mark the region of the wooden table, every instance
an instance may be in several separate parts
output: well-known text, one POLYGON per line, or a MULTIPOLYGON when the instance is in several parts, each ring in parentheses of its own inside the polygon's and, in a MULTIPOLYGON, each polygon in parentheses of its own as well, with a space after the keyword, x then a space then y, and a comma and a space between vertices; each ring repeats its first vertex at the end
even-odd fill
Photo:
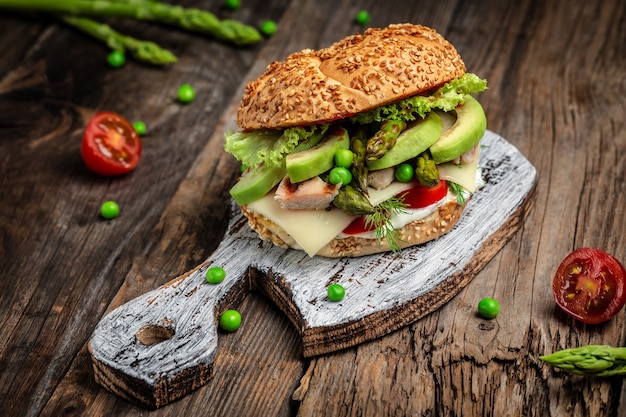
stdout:
POLYGON ((237 48, 205 37, 153 24, 110 19, 109 23, 130 34, 159 42, 180 57, 177 64, 161 69, 130 61, 118 70, 106 66, 106 47, 45 15, 0 13, 0 252, 0 416, 133 416, 137 415, 290 416, 457 416, 574 416, 626 415, 623 378, 598 379, 572 376, 543 364, 537 357, 555 350, 587 344, 625 345, 624 311, 604 325, 588 326, 571 320, 556 307, 549 286, 559 262, 573 249, 585 246, 599 247, 626 262, 626 115, 626 6, 620 1, 480 2, 446 0, 434 2, 382 1, 338 2, 269 0, 244 2, 239 12, 226 12, 217 1, 188 0, 180 2, 255 25, 268 18, 278 22, 278 33, 253 47, 237 48), (479 96, 488 117, 488 127, 517 147, 538 170, 534 209, 522 227, 470 284, 441 309, 387 336, 353 348, 304 360, 298 333, 280 311, 263 296, 252 292, 239 307, 246 323, 238 332, 221 336, 212 381, 180 400, 150 413, 96 385, 86 345, 96 325, 106 312, 195 267, 214 251, 225 230, 229 215, 228 190, 238 174, 237 162, 223 153, 222 134, 229 124, 245 83, 260 73, 269 62, 301 49, 322 47, 362 29, 353 20, 359 8, 371 12, 370 27, 402 22, 420 23, 437 29, 457 47, 469 70, 489 80, 489 90, 479 96), (110 179, 91 174, 80 159, 80 142, 86 121, 99 110, 112 110, 148 124, 140 167, 128 176, 110 179), (478 300, 493 295, 503 306, 496 320, 483 320, 475 314, 478 300), (101 202, 111 199, 119 203, 122 213, 112 222, 98 217, 101 202), (182 106, 174 98, 182 82, 196 86, 196 101, 182 106))

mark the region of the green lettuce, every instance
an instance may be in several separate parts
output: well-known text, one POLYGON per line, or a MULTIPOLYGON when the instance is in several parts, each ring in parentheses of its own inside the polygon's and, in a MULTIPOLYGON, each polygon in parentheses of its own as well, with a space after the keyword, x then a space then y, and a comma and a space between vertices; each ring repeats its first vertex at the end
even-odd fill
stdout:
POLYGON ((367 124, 374 122, 380 122, 387 119, 402 120, 406 122, 415 120, 418 115, 422 118, 429 112, 436 109, 445 111, 449 111, 464 103, 464 96, 468 94, 479 93, 483 91, 487 88, 487 82, 476 75, 471 73, 467 73, 460 77, 445 84, 429 96, 415 96, 353 116, 349 119, 354 123, 367 124))
POLYGON ((286 156, 291 153, 308 149, 316 144, 321 138, 329 126, 328 123, 304 127, 295 127, 282 130, 263 130, 244 132, 226 132, 224 149, 248 167, 255 171, 264 166, 274 168, 283 166, 286 156))

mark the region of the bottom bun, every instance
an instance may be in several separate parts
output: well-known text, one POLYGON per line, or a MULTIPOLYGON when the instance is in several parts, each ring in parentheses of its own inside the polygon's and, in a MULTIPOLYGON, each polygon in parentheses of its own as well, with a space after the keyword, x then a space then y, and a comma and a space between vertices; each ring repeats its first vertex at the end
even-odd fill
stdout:
MULTIPOLYGON (((400 247, 405 248, 421 244, 435 239, 449 232, 461 216, 464 207, 454 202, 448 202, 426 217, 409 223, 400 229, 401 235, 400 247)), ((335 258, 340 257, 354 257, 386 252, 391 250, 386 240, 379 241, 375 238, 364 238, 351 236, 346 238, 336 238, 320 249, 316 255, 335 258)), ((274 244, 281 247, 302 250, 294 239, 281 227, 261 214, 251 211, 245 205, 240 208, 248 220, 248 225, 264 240, 270 241, 274 244)))

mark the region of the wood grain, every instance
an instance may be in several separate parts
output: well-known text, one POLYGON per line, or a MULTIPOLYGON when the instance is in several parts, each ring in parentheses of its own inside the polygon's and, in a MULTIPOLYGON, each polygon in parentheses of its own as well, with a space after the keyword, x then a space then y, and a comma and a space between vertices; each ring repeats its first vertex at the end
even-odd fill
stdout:
POLYGON ((158 42, 179 55, 179 63, 160 70, 130 62, 118 71, 105 67, 106 48, 46 16, 0 12, 0 215, 0 416, 171 416, 209 414, 216 416, 407 415, 442 416, 624 416, 624 385, 622 378, 592 379, 571 376, 544 366, 537 357, 554 350, 591 343, 626 345, 624 312, 602 326, 582 326, 559 312, 550 294, 550 282, 559 261, 577 246, 598 246, 625 262, 626 168, 625 69, 626 3, 621 1, 466 1, 408 2, 399 0, 327 2, 303 0, 246 1, 238 12, 225 12, 217 1, 181 0, 181 4, 206 8, 253 23, 269 18, 279 22, 276 35, 251 48, 237 49, 171 28, 111 20, 117 29, 158 42), (325 46, 360 29, 352 20, 359 8, 370 11, 372 27, 407 21, 435 27, 457 47, 469 70, 489 80, 489 90, 480 96, 491 130, 505 137, 536 167, 538 174, 534 207, 520 229, 464 289, 438 310, 384 337, 333 353, 303 360, 301 337, 273 302, 253 291, 238 308, 257 325, 219 338, 212 379, 193 393, 157 411, 144 411, 96 384, 86 342, 105 313, 195 267, 215 251, 228 223, 227 190, 239 172, 235 162, 221 155, 220 122, 241 94, 240 88, 269 62, 301 49, 325 46), (84 169, 79 154, 81 132, 89 115, 106 108, 146 122, 149 131, 140 168, 129 176, 115 179, 96 178, 84 169), (503 308, 495 321, 486 321, 475 315, 476 303, 486 295, 497 297, 503 308), (172 99, 172 92, 184 81, 198 85, 197 101, 181 108, 172 99), (118 200, 123 212, 113 223, 98 220, 97 209, 104 198, 118 200))

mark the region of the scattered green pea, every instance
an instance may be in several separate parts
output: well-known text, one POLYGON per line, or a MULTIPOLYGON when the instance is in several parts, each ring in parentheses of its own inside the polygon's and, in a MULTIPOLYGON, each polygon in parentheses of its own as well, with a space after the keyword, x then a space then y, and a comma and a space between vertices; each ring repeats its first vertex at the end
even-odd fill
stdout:
POLYGON ((370 15, 368 11, 364 10, 359 10, 361 11, 358 11, 355 17, 355 20, 357 24, 361 25, 365 25, 369 23, 370 17, 370 15))
POLYGON ((235 10, 239 9, 241 5, 240 0, 226 0, 224 1, 224 5, 227 9, 231 10, 235 10))
POLYGON ((206 281, 212 284, 217 284, 222 282, 225 278, 226 274, 224 269, 216 266, 217 267, 212 267, 206 270, 206 281))
POLYGON ((478 311, 480 315, 487 319, 493 319, 498 315, 500 308, 498 301, 492 298, 487 297, 479 301, 478 307, 478 311))
POLYGON ((126 60, 125 55, 122 51, 118 50, 114 50, 109 53, 109 54, 107 58, 108 65, 114 68, 118 68, 124 65, 124 64, 126 60))
POLYGON ((277 30, 277 23, 272 20, 264 20, 259 27, 260 32, 266 36, 271 36, 275 34, 277 30))
POLYGON ((395 168, 394 175, 396 180, 403 183, 407 183, 413 180, 414 173, 414 169, 410 164, 406 163, 402 163, 395 168))
POLYGON ((145 135, 147 130, 146 127, 145 123, 141 121, 137 121, 133 123, 133 126, 135 130, 139 136, 143 136, 145 135))
POLYGON ((100 209, 100 213, 102 217, 108 220, 116 218, 119 214, 119 207, 117 203, 113 201, 107 201, 102 204, 100 209))
POLYGON ((241 322, 241 316, 239 312, 230 308, 229 310, 224 311, 221 315, 219 319, 219 323, 223 330, 229 332, 233 332, 237 330, 240 326, 241 322))
POLYGON ((344 298, 345 294, 345 290, 343 286, 339 284, 331 284, 327 289, 327 295, 329 300, 336 302, 340 301, 344 298))
POLYGON ((195 91, 193 87, 189 84, 185 83, 180 86, 177 93, 178 100, 183 103, 188 103, 192 102, 195 98, 195 91))
POLYGON ((348 168, 352 165, 354 157, 354 153, 348 149, 341 149, 335 152, 334 159, 335 165, 339 167, 348 168))
POLYGON ((330 183, 335 185, 340 183, 343 185, 351 184, 350 183, 352 180, 352 173, 347 168, 339 167, 335 167, 330 171, 329 175, 329 179, 330 183))

